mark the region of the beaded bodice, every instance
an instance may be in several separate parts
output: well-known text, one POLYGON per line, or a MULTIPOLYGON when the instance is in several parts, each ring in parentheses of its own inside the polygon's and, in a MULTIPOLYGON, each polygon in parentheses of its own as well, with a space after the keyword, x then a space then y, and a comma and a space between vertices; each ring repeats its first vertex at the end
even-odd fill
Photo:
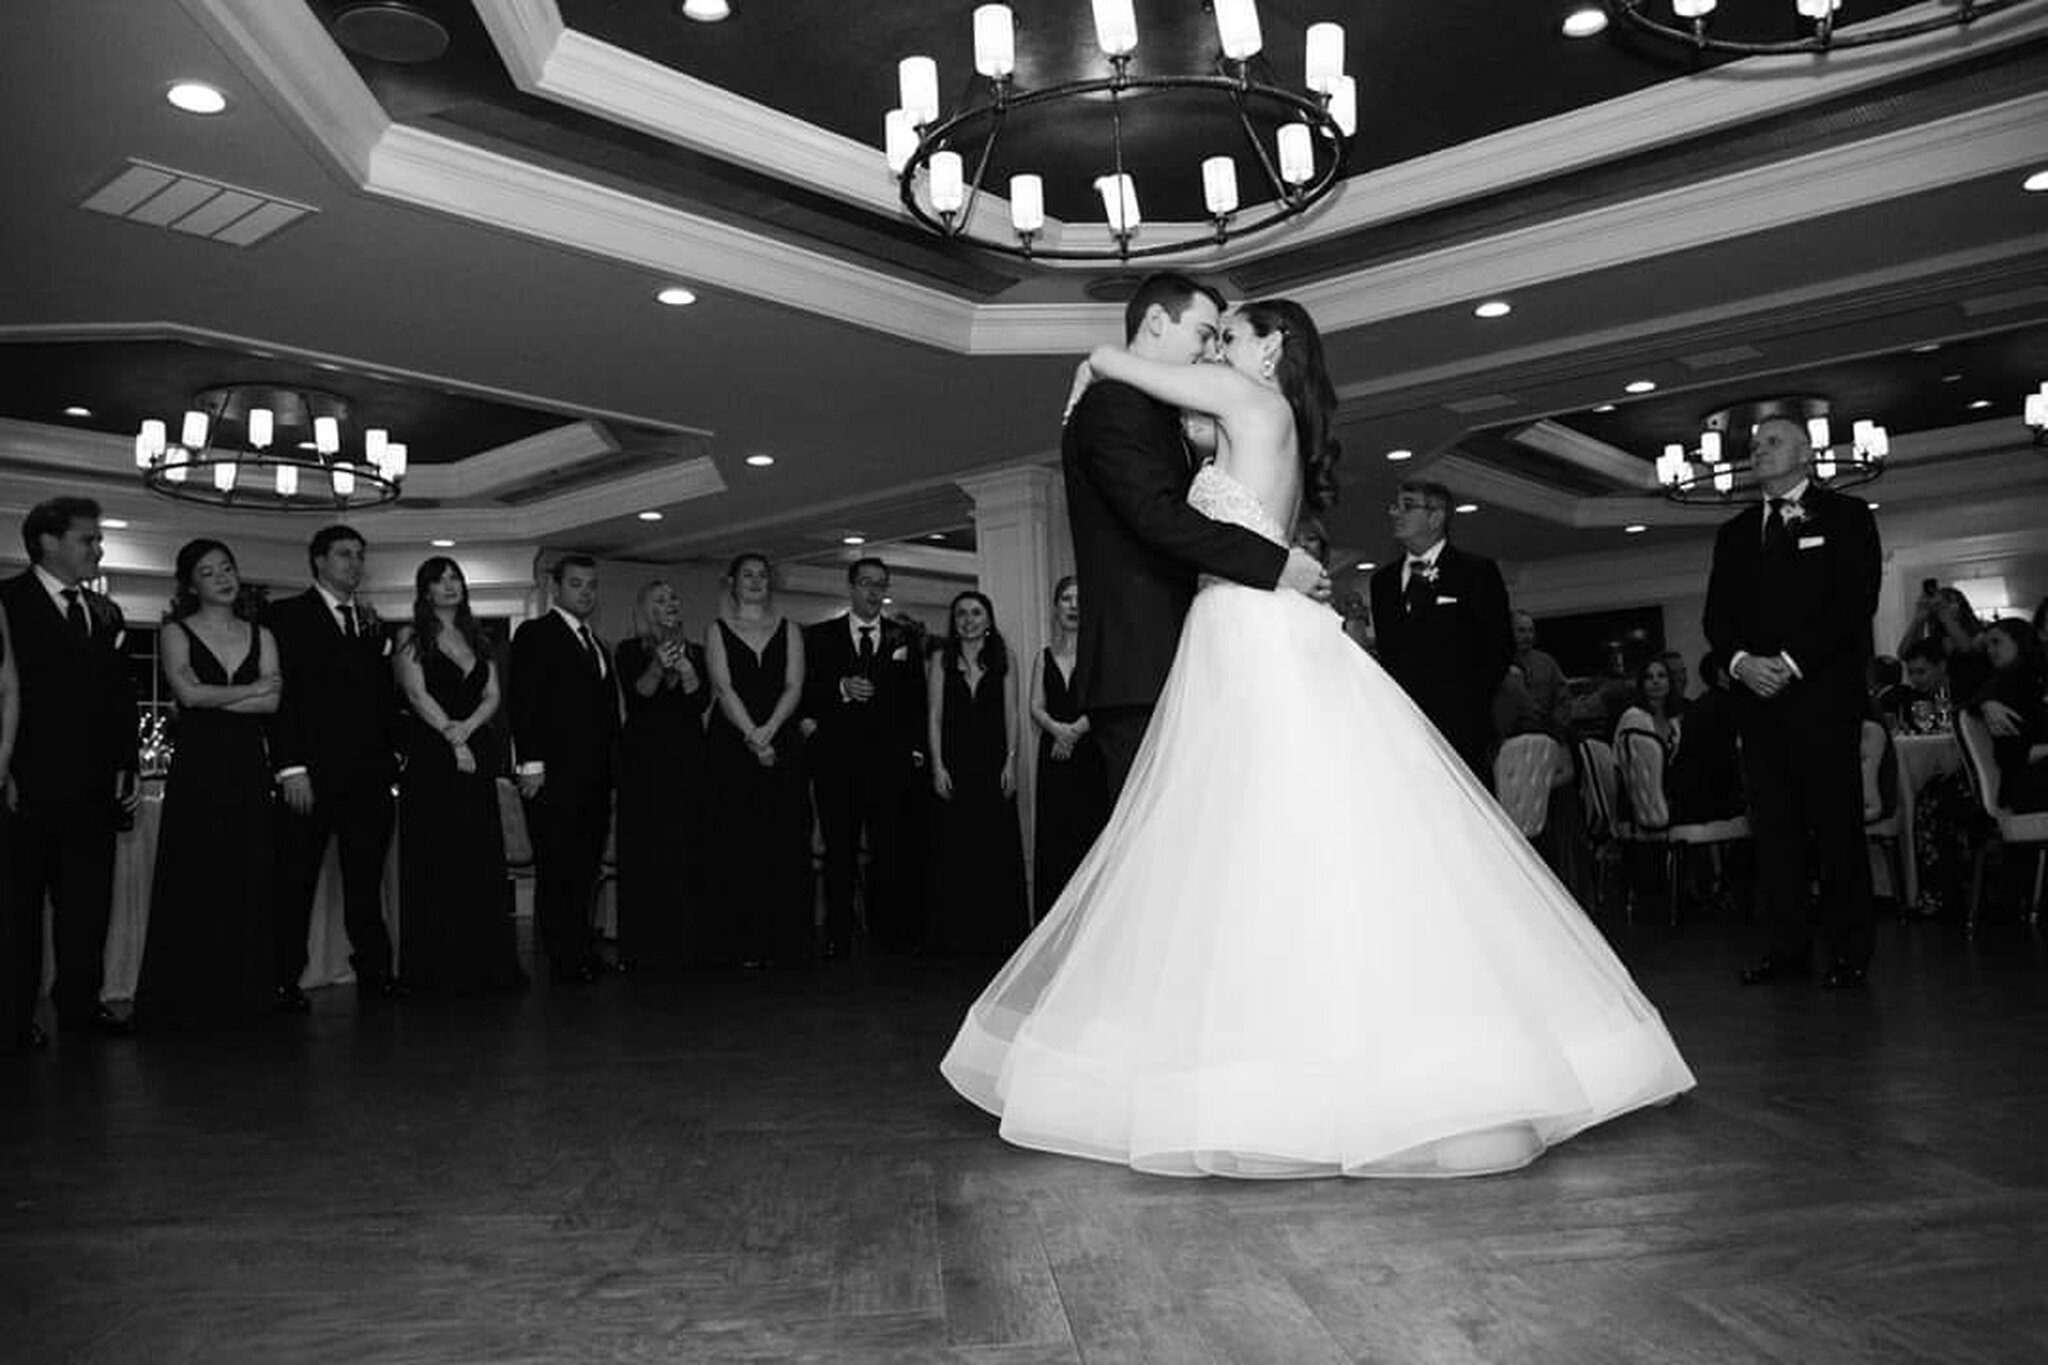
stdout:
POLYGON ((1242 526, 1283 547, 1289 543, 1287 528, 1269 511, 1254 493, 1211 462, 1198 470, 1190 486, 1186 500, 1190 506, 1212 520, 1242 526))

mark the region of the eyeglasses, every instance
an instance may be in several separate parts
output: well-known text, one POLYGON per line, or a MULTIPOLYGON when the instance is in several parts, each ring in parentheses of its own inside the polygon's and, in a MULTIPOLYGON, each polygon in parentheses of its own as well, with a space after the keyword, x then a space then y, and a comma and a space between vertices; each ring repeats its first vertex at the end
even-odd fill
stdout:
POLYGON ((854 581, 854 587, 869 590, 887 590, 890 585, 889 580, 869 577, 862 577, 854 581))
POLYGON ((1392 515, 1399 515, 1407 513, 1430 510, 1430 505, 1425 499, 1402 497, 1394 500, 1387 507, 1387 512, 1392 515))

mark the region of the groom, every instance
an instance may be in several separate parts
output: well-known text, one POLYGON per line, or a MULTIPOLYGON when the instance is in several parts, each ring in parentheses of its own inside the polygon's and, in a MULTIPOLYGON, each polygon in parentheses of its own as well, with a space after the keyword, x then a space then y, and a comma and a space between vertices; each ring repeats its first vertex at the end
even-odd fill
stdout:
MULTIPOLYGON (((1175 655, 1180 631, 1202 572, 1261 588, 1284 587, 1322 598, 1329 592, 1329 578, 1311 555, 1279 546, 1244 528, 1211 520, 1187 505, 1186 496, 1196 464, 1182 436, 1180 413, 1125 384, 1099 380, 1089 385, 1070 415, 1062 439, 1063 470, 1082 604, 1075 688, 1107 767, 1111 803, 1122 789, 1175 655)), ((1213 357, 1223 303, 1219 293, 1180 274, 1156 273, 1143 280, 1125 309, 1126 346, 1135 355, 1169 363, 1193 363, 1213 357)))

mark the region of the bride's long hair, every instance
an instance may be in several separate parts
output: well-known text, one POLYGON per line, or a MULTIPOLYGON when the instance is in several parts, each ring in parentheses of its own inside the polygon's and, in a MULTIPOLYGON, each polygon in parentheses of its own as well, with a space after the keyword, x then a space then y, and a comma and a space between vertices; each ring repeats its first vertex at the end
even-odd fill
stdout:
POLYGON ((1342 448, 1329 434, 1337 398, 1327 372, 1319 332, 1306 310, 1291 300, 1277 298, 1246 303, 1236 310, 1260 338, 1279 332, 1283 340, 1273 375, 1294 413, 1302 479, 1302 511, 1305 515, 1323 511, 1334 505, 1339 491, 1335 472, 1342 448))

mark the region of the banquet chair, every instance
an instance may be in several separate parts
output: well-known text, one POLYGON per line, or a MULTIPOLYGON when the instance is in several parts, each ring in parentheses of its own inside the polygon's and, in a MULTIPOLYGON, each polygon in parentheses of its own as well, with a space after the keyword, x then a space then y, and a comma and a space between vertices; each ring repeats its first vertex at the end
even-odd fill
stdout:
POLYGON ((1503 742, 1494 762, 1495 796, 1516 827, 1532 843, 1543 835, 1547 824, 1550 795, 1562 755, 1562 746, 1554 738, 1537 732, 1512 736, 1503 742))
POLYGON ((1902 922, 1912 919, 1912 907, 1906 900, 1901 837, 1902 817, 1895 781, 1886 782, 1886 768, 1896 763, 1889 735, 1883 725, 1867 718, 1861 724, 1861 772, 1866 838, 1886 859, 1890 887, 1902 922))
POLYGON ((521 881, 531 881, 534 875, 533 851, 521 799, 516 784, 512 779, 500 776, 495 783, 506 867, 506 894, 515 915, 517 904, 517 884, 521 881))
POLYGON ((1998 773, 1992 738, 1982 718, 1968 711, 1956 712, 1956 735, 1961 746, 1967 777, 1992 828, 1974 851, 1970 894, 1964 929, 1966 936, 1973 936, 1982 896, 1985 862, 1996 847, 2007 850, 2030 849, 2036 856, 2035 875, 2028 905, 2029 923, 2038 923, 2044 871, 2048 873, 2048 811, 2013 813, 1997 800, 1998 773))
POLYGON ((1607 869, 1619 865, 1627 823, 1621 808, 1620 774, 1612 747, 1602 739, 1587 737, 1577 742, 1577 765, 1583 823, 1594 866, 1594 883, 1589 904, 1596 910, 1604 910, 1607 869))
MULTIPOLYGON (((1625 729, 1617 736, 1625 748, 1620 766, 1625 778, 1631 813, 1631 841, 1664 847, 1664 877, 1673 925, 1680 923, 1682 875, 1688 851, 1698 848, 1708 850, 1715 887, 1720 887, 1723 871, 1721 850, 1724 845, 1748 840, 1752 836, 1747 816, 1696 822, 1673 822, 1664 793, 1665 748, 1662 739, 1648 730, 1625 729)), ((1632 908, 1633 887, 1626 889, 1627 903, 1632 908)))

